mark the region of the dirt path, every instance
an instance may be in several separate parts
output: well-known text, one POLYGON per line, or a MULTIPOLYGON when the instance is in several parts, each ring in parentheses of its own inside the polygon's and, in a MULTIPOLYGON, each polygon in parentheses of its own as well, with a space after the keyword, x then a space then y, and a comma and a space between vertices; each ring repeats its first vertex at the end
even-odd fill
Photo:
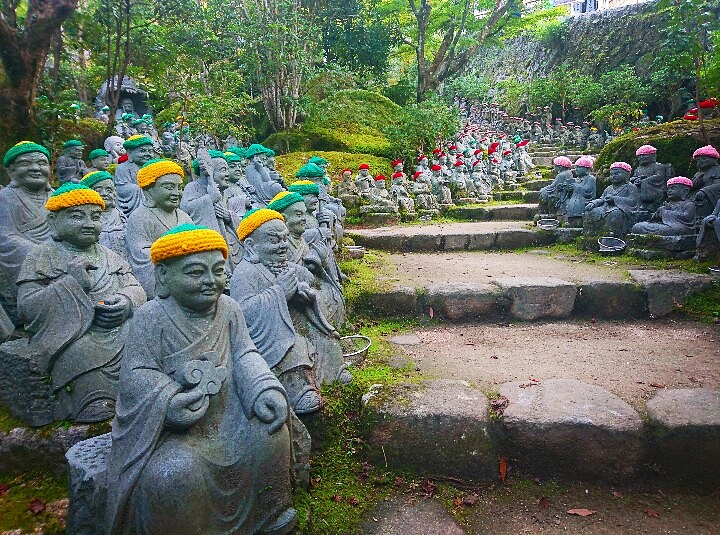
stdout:
POLYGON ((421 344, 400 346, 422 372, 437 377, 466 380, 477 385, 485 391, 492 391, 506 381, 557 378, 572 378, 610 390, 640 411, 644 411, 645 403, 662 385, 673 388, 704 387, 720 389, 720 330, 718 326, 676 321, 601 322, 578 321, 565 321, 535 324, 453 326, 415 331, 421 344))

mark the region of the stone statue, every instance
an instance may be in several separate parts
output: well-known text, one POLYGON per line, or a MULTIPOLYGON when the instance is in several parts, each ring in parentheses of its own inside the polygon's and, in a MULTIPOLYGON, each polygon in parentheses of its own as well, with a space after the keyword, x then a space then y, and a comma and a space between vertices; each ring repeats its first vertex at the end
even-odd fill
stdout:
POLYGON ((16 311, 17 288, 16 283, 22 265, 28 253, 34 246, 51 240, 51 230, 47 222, 48 211, 45 205, 51 193, 49 182, 50 174, 49 151, 41 145, 29 142, 21 142, 9 149, 4 156, 3 163, 11 180, 7 187, 0 189, 0 297, 4 309, 13 320, 17 322, 16 311))
POLYGON ((657 162, 657 149, 650 145, 644 145, 637 149, 636 154, 640 165, 635 169, 631 182, 637 186, 640 192, 641 205, 641 209, 653 213, 657 211, 664 201, 666 184, 667 180, 674 176, 674 171, 671 164, 662 164, 657 162))
POLYGON ((701 220, 699 231, 696 242, 697 244, 697 260, 702 261, 709 260, 713 258, 717 258, 720 253, 720 199, 712 213, 701 220))
MULTIPOLYGON (((268 172, 271 179, 283 189, 287 188, 284 180, 280 173, 276 170, 275 166, 276 162, 275 155, 275 151, 269 148, 265 148, 265 152, 264 165, 268 172)), ((327 162, 325 159, 325 164, 327 167, 327 162)))
POLYGON ((226 284, 225 261, 228 252, 223 237, 209 229, 186 224, 169 231, 155 243, 150 253, 155 266, 159 297, 137 310, 133 321, 121 371, 117 418, 114 422, 106 481, 107 503, 102 532, 115 535, 132 532, 142 535, 162 532, 180 535, 223 533, 291 533, 298 518, 291 506, 291 447, 285 391, 251 341, 240 306, 222 293, 226 284))
POLYGON ((528 172, 535 168, 535 166, 527 149, 529 142, 528 140, 524 140, 517 144, 517 151, 515 154, 515 162, 518 176, 527 176, 528 172))
POLYGON ((442 166, 438 164, 432 166, 431 190, 437 200, 438 205, 453 205, 450 189, 447 187, 442 166))
POLYGON ((237 154, 233 152, 225 152, 224 155, 228 165, 228 186, 223 193, 223 200, 229 209, 232 211, 241 219, 248 210, 253 208, 252 195, 254 191, 245 179, 243 173, 242 158, 237 154))
POLYGON ((240 246, 235 230, 239 222, 238 216, 223 202, 223 193, 229 185, 228 178, 228 165, 222 153, 218 151, 207 151, 201 148, 198 152, 198 158, 193 164, 195 171, 198 175, 198 179, 191 182, 184 188, 179 207, 190 216, 195 224, 205 226, 218 232, 225 238, 230 252, 227 265, 229 275, 240 260, 241 253, 240 246))
POLYGON ((540 189, 540 194, 539 213, 541 214, 565 216, 566 211, 566 205, 568 198, 568 186, 574 183, 574 178, 571 171, 572 163, 570 159, 564 156, 560 156, 553 159, 553 165, 556 176, 552 183, 540 189))
POLYGON ((272 179, 267 168, 264 165, 263 157, 266 153, 267 149, 259 144, 253 144, 246 150, 246 156, 248 163, 246 170, 246 178, 248 182, 255 190, 259 200, 264 206, 278 193, 284 188, 281 185, 272 179))
POLYGON ((106 138, 104 142, 104 149, 110 154, 111 158, 111 163, 117 164, 120 156, 121 156, 127 153, 123 145, 125 140, 119 136, 111 136, 106 138))
POLYGON ((238 235, 243 244, 244 254, 231 279, 230 294, 239 304, 247 319, 250 336, 261 354, 287 391, 291 408, 298 414, 315 413, 321 406, 321 398, 313 369, 317 356, 316 348, 310 343, 308 330, 313 326, 331 333, 332 329, 319 311, 316 293, 311 287, 314 277, 305 267, 288 261, 288 231, 280 214, 269 209, 259 209, 247 213, 238 229, 238 235))
POLYGON ((667 201, 651 217, 649 221, 639 222, 632 226, 631 233, 636 234, 653 234, 665 236, 695 235, 695 203, 689 197, 693 181, 685 177, 675 177, 667 180, 667 201))
POLYGON ((352 169, 347 168, 342 171, 342 178, 341 182, 337 184, 336 191, 336 195, 344 204, 353 205, 357 204, 359 200, 358 190, 352 178, 352 169))
POLYGON ((405 212, 411 214, 415 214, 415 203, 405 186, 405 174, 401 171, 397 171, 392 176, 392 184, 389 191, 390 198, 397 204, 401 212, 405 212))
POLYGON ((110 107, 106 105, 100 109, 100 110, 95 113, 95 118, 102 122, 106 124, 109 123, 109 115, 110 107))
POLYGON ((132 98, 126 97, 128 98, 123 98, 120 104, 120 107, 117 113, 121 113, 123 115, 127 115, 134 119, 139 119, 140 115, 135 111, 135 106, 132 98))
POLYGON ((371 191, 374 187, 373 177, 369 173, 369 164, 364 163, 359 166, 358 174, 355 179, 355 185, 361 198, 369 199, 371 191))
POLYGON ((112 158, 110 154, 106 151, 102 149, 95 149, 88 154, 88 158, 92 166, 86 169, 86 174, 88 174, 97 171, 108 171, 109 166, 112 162, 112 158))
POLYGON ((472 172, 470 176, 473 184, 478 201, 483 202, 487 202, 492 191, 492 183, 484 168, 484 162, 478 158, 473 164, 472 172))
POLYGON ((127 152, 128 156, 128 161, 119 164, 115 171, 115 183, 117 195, 117 205, 127 216, 142 204, 142 193, 137 181, 137 176, 139 169, 153 157, 153 141, 147 136, 136 135, 131 137, 124 142, 123 146, 127 152))
POLYGON ((133 310, 145 302, 146 296, 126 261, 97 242, 101 229, 101 213, 105 204, 96 192, 82 185, 67 183, 53 193, 45 204, 49 211, 48 220, 53 230, 53 240, 36 246, 27 256, 18 277, 18 310, 30 335, 30 349, 46 359, 41 365, 48 370, 56 397, 55 419, 67 418, 78 422, 97 422, 113 417, 121 356, 128 329, 127 321, 133 314, 133 310), (57 311, 73 311, 67 315, 57 311))
POLYGON ((90 188, 99 194, 105 205, 101 215, 101 230, 99 238, 100 245, 106 247, 125 260, 127 260, 127 247, 126 243, 127 227, 127 217, 115 205, 116 192, 113 177, 106 171, 94 171, 83 177, 81 184, 90 188))
POLYGON ((438 203, 437 199, 432 193, 432 181, 425 172, 426 171, 418 169, 413 175, 412 192, 414 194, 418 209, 424 211, 438 211, 438 203))
POLYGON ((150 257, 150 250, 153 243, 171 229, 179 225, 192 223, 191 217, 179 208, 184 174, 180 166, 169 160, 152 160, 141 168, 138 174, 138 184, 142 190, 144 201, 137 210, 133 211, 128 218, 127 247, 128 260, 135 274, 150 300, 156 296, 154 267, 150 257))
POLYGON ((82 158, 82 154, 84 146, 82 142, 78 140, 69 140, 63 144, 63 149, 62 154, 56 162, 58 181, 61 185, 67 182, 71 182, 78 183, 87 172, 87 168, 82 158))
POLYGON ((327 187, 330 183, 327 172, 328 161, 318 156, 313 156, 296 174, 296 178, 306 178, 317 184, 319 188, 319 202, 322 209, 332 212, 334 216, 333 224, 330 228, 334 235, 334 240, 335 244, 341 244, 343 239, 344 231, 342 225, 346 215, 346 210, 340 199, 331 196, 328 192, 327 187), (313 165, 313 161, 318 162, 313 165))
POLYGON ((694 175, 693 180, 695 195, 696 214, 698 218, 703 218, 711 214, 720 197, 720 154, 711 144, 698 149, 694 152, 693 156, 699 171, 694 175))
POLYGON ((566 208, 567 225, 572 228, 582 228, 583 224, 583 218, 587 204, 595 199, 597 194, 596 187, 596 177, 590 173, 595 162, 590 156, 582 156, 575 162, 577 178, 567 186, 570 197, 567 201, 566 208))
POLYGON ((377 213, 398 213, 399 209, 397 204, 390 195, 387 189, 386 177, 381 174, 374 177, 374 187, 371 191, 369 196, 370 206, 362 208, 368 208, 368 212, 377 213))
POLYGON ((630 165, 624 162, 614 162, 610 168, 610 175, 611 185, 607 187, 600 198, 591 202, 586 205, 583 225, 584 233, 590 235, 596 235, 607 234, 619 237, 625 236, 631 228, 632 213, 638 209, 640 200, 638 188, 629 182, 632 169, 630 165))
POLYGON ((517 187, 517 172, 515 169, 515 164, 513 158, 513 154, 511 150, 505 150, 502 154, 502 159, 499 166, 500 177, 504 183, 506 189, 513 189, 517 187))

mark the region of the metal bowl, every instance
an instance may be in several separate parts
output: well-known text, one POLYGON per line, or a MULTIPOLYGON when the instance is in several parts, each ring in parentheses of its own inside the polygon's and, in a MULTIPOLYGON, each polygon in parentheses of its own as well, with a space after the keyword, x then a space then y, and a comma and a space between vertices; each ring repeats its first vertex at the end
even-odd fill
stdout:
POLYGON ((708 268, 709 273, 714 277, 716 278, 720 278, 720 266, 712 266, 708 268))
POLYGON ((609 236, 607 237, 602 237, 598 239, 599 252, 606 255, 621 254, 626 248, 626 242, 616 237, 609 236))
POLYGON ((344 360, 354 365, 361 363, 366 357, 372 342, 370 338, 362 335, 353 335, 343 337, 339 340, 343 351, 343 356, 344 360))
POLYGON ((559 220, 552 218, 545 218, 539 219, 536 223, 537 227, 544 230, 552 230, 557 228, 560 224, 559 220))
POLYGON ((365 248, 362 246, 357 246, 353 245, 351 246, 344 246, 344 250, 351 259, 363 259, 365 252, 365 248))

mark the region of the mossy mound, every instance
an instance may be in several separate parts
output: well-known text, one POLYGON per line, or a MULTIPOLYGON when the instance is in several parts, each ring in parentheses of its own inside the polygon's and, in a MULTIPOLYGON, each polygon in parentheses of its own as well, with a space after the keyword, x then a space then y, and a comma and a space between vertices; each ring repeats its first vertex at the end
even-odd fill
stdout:
POLYGON ((386 135, 389 128, 402 118, 402 108, 383 95, 371 91, 361 90, 343 90, 335 93, 318 103, 311 111, 302 128, 302 132, 307 135, 313 148, 317 150, 349 152, 371 154, 378 156, 392 157, 392 146, 386 135))
POLYGON ((272 149, 278 154, 285 154, 293 152, 311 151, 313 147, 311 140, 309 136, 299 131, 293 131, 289 132, 280 132, 272 134, 261 143, 265 146, 272 149))
POLYGON ((391 161, 386 158, 365 154, 329 151, 302 151, 276 156, 276 168, 288 184, 295 181, 295 174, 314 154, 329 161, 329 172, 333 180, 341 180, 341 170, 347 167, 353 170, 353 176, 357 174, 359 165, 366 162, 370 167, 370 171, 372 175, 382 174, 389 177, 392 173, 391 161))
MULTIPOLYGON (((630 163, 634 168, 637 164, 637 158, 634 153, 640 145, 649 144, 655 146, 658 150, 658 160, 663 163, 671 163, 677 175, 692 177, 696 170, 692 157, 693 152, 698 148, 707 144, 702 135, 699 122, 679 120, 623 135, 613 140, 604 147, 599 154, 594 167, 605 174, 614 161, 624 161, 630 163)), ((704 121, 709 143, 716 147, 720 146, 720 119, 704 121)))

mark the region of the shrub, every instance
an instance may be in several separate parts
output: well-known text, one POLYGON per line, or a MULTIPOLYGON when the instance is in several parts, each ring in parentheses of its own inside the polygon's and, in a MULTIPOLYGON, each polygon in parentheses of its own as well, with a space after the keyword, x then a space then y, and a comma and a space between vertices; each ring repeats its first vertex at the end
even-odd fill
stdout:
POLYGON ((353 170, 353 177, 357 172, 360 164, 367 163, 370 167, 371 175, 383 174, 389 177, 392 173, 390 160, 368 154, 352 153, 332 151, 308 151, 306 152, 293 152, 288 154, 280 155, 276 158, 276 168, 281 174, 285 180, 289 184, 295 181, 295 174, 313 155, 317 155, 329 161, 328 171, 333 180, 341 180, 341 170, 347 167, 353 170))

